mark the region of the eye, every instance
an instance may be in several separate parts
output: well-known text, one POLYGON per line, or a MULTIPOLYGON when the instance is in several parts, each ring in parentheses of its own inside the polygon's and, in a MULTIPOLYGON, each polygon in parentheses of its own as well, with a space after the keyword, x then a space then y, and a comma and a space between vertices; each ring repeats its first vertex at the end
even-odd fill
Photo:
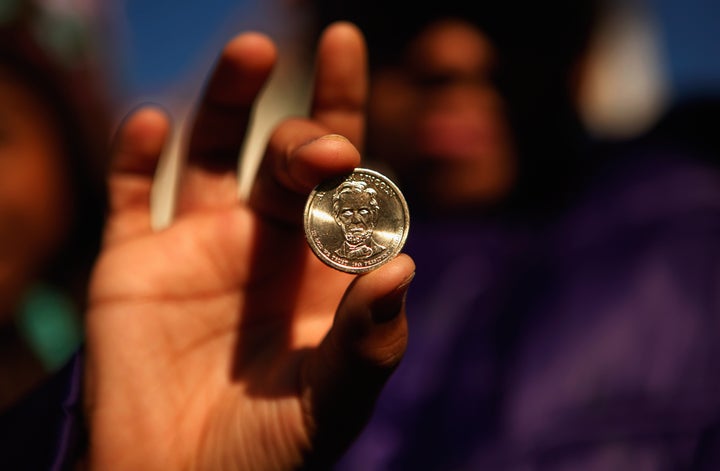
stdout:
POLYGON ((363 216, 365 216, 369 214, 370 213, 369 209, 365 208, 363 208, 359 210, 359 214, 363 216))
POLYGON ((343 217, 348 218, 352 217, 353 213, 353 211, 351 210, 345 210, 341 213, 343 217))

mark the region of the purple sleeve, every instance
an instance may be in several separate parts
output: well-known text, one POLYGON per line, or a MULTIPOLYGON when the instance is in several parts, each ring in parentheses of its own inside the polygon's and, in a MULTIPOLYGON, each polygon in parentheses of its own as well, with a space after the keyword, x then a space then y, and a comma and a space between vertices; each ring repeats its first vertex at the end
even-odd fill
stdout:
POLYGON ((85 441, 81 399, 83 366, 82 350, 74 354, 65 366, 48 380, 13 407, 0 415, 0 469, 49 470, 57 471, 73 469, 76 462, 83 455, 85 441))

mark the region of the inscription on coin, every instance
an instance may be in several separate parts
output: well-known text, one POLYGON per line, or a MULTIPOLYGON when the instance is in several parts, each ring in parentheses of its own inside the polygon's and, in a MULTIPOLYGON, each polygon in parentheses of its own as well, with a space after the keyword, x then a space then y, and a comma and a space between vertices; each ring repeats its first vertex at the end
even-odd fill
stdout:
POLYGON ((409 226, 409 212, 405 199, 394 183, 379 172, 358 168, 348 175, 322 183, 311 192, 305 208, 304 224, 307 241, 314 252, 323 262, 336 269, 352 273, 362 273, 370 271, 389 261, 401 251, 407 237, 409 226))

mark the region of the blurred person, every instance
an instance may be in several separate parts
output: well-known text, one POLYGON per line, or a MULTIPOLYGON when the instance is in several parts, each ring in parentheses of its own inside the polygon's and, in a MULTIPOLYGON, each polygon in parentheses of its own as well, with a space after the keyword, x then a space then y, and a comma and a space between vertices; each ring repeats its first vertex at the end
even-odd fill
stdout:
POLYGON ((0 408, 5 408, 62 366, 81 343, 87 279, 98 247, 105 204, 101 148, 107 133, 106 108, 96 79, 83 52, 83 43, 71 44, 69 54, 61 55, 62 44, 44 42, 39 34, 49 34, 52 27, 61 25, 46 21, 40 31, 40 20, 50 20, 33 2, 20 1, 8 6, 0 24, 0 201, 0 408))
POLYGON ((263 470, 326 469, 346 447, 365 422, 377 394, 403 354, 407 336, 403 299, 414 274, 413 259, 403 254, 371 273, 355 276, 331 269, 315 257, 304 239, 302 224, 303 206, 312 189, 323 180, 346 174, 361 163, 355 145, 361 134, 366 90, 365 49, 360 32, 350 24, 330 25, 319 41, 310 117, 283 119, 272 133, 250 197, 238 200, 237 156, 245 136, 253 105, 277 60, 277 47, 266 35, 248 31, 229 41, 216 61, 194 113, 183 155, 176 212, 168 226, 158 230, 152 226, 151 194, 160 155, 167 144, 171 126, 169 116, 156 106, 139 106, 121 124, 114 138, 108 184, 109 208, 101 250, 91 278, 86 316, 86 343, 66 368, 0 418, 0 467, 4 469, 144 469, 263 470))
POLYGON ((371 82, 366 138, 363 143, 364 163, 394 175, 408 200, 413 220, 406 251, 415 258, 419 272, 408 295, 409 346, 402 363, 383 391, 371 421, 335 469, 346 470, 449 469, 496 470, 537 469, 712 469, 717 466, 718 382, 718 273, 720 238, 720 173, 687 141, 668 146, 666 136, 656 132, 625 142, 595 142, 581 125, 576 100, 582 66, 594 25, 603 11, 600 2, 565 2, 545 4, 446 1, 425 6, 412 2, 328 2, 316 1, 319 26, 338 18, 355 22, 368 38, 371 82))

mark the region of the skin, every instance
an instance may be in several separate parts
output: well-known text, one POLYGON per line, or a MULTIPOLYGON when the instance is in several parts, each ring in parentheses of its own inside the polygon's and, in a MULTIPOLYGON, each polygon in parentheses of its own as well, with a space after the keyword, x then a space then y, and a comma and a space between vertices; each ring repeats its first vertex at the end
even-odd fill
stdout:
POLYGON ((378 392, 404 353, 407 335, 403 297, 414 272, 413 260, 403 254, 370 274, 354 277, 329 268, 314 257, 305 242, 301 221, 306 197, 319 181, 344 173, 361 163, 356 143, 362 140, 366 92, 365 47, 358 29, 342 23, 331 26, 320 41, 312 116, 308 119, 290 119, 280 124, 271 137, 252 195, 247 201, 237 201, 236 160, 252 104, 276 60, 276 49, 266 36, 247 32, 230 41, 220 56, 197 109, 182 176, 176 217, 169 227, 158 232, 151 229, 149 201, 153 176, 170 127, 167 115, 155 108, 140 108, 126 119, 117 133, 110 185, 111 210, 102 252, 93 275, 87 324, 86 413, 90 432, 88 462, 90 469, 125 470, 211 469, 216 470, 272 470, 323 467, 334 460, 367 420, 378 392))
POLYGON ((0 111, 0 322, 8 322, 28 285, 36 278, 45 261, 58 247, 66 235, 70 209, 69 197, 70 193, 62 166, 65 161, 61 139, 50 111, 25 83, 10 71, 0 66, 0 101, 3 105, 0 111))
POLYGON ((471 24, 458 20, 447 19, 434 22, 420 32, 409 44, 402 61, 390 66, 382 66, 372 73, 372 89, 368 109, 368 154, 378 161, 389 165, 396 174, 407 196, 419 199, 424 209, 440 212, 460 208, 489 206, 506 196, 515 181, 516 163, 502 99, 491 79, 495 65, 494 49, 485 35, 471 24))

